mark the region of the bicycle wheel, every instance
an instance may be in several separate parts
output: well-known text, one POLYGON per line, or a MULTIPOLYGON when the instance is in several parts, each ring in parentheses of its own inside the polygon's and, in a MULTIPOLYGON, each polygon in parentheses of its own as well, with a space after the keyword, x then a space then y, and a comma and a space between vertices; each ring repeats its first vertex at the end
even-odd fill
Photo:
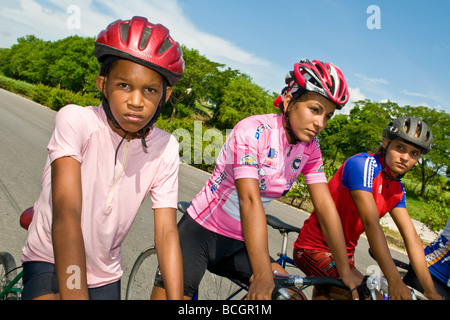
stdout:
POLYGON ((126 290, 126 300, 149 300, 152 288, 153 288, 153 283, 158 265, 158 261, 156 253, 156 249, 153 247, 149 247, 143 251, 138 257, 135 262, 130 273, 126 290))
MULTIPOLYGON (((7 252, 0 252, 0 292, 2 292, 7 286, 17 275, 16 265, 13 256, 7 252)), ((5 300, 19 300, 19 295, 15 292, 9 292, 4 297, 5 300)))
POLYGON ((240 300, 244 299, 247 293, 247 290, 243 284, 239 284, 239 285, 227 278, 219 276, 208 271, 205 274, 199 287, 198 298, 200 300, 240 300))

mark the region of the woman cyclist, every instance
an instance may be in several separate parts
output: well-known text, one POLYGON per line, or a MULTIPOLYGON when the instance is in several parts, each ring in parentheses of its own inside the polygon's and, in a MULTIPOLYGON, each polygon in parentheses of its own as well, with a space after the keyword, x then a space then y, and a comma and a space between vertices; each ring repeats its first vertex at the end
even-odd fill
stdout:
MULTIPOLYGON (((405 194, 401 179, 417 162, 422 154, 430 152, 432 144, 432 134, 425 122, 413 117, 401 117, 390 122, 383 132, 383 144, 374 154, 362 153, 349 158, 339 169, 329 182, 329 188, 341 219, 347 245, 348 256, 353 265, 352 272, 363 280, 363 276, 354 266, 354 252, 360 235, 365 231, 374 256, 389 284, 389 292, 391 299, 411 299, 411 292, 403 282, 391 257, 384 233, 379 223, 379 219, 389 212, 399 229, 404 240, 411 264, 425 290, 425 295, 429 298, 439 298, 427 268, 422 245, 406 209, 405 194)), ((337 277, 338 271, 334 266, 334 259, 327 241, 322 232, 318 215, 314 211, 311 216, 306 220, 294 245, 294 259, 301 270, 308 276, 320 276, 337 277)), ((337 289, 319 290, 315 287, 314 297, 331 298, 337 289)))
MULTIPOLYGON (((330 63, 325 63, 315 60, 311 62, 305 59, 294 65, 294 69, 286 77, 286 86, 274 104, 282 110, 282 115, 271 114, 251 116, 239 122, 228 137, 217 160, 214 171, 204 187, 195 198, 178 225, 183 256, 185 295, 188 300, 197 290, 205 270, 250 284, 247 299, 270 299, 274 285, 268 247, 267 228, 264 208, 271 200, 279 198, 287 192, 299 174, 303 173, 314 204, 323 222, 326 237, 333 245, 331 249, 337 258, 337 265, 344 281, 350 287, 357 285, 353 278, 347 258, 341 223, 327 186, 327 181, 323 171, 321 153, 317 136, 324 128, 336 109, 340 109, 348 100, 348 92, 345 80, 340 70, 330 63)), ((152 299, 164 299, 164 283, 157 273, 152 299)))
POLYGON ((130 20, 117 20, 100 32, 95 42, 95 54, 101 65, 101 71, 95 83, 102 94, 102 104, 97 107, 66 106, 57 113, 54 130, 48 146, 48 159, 43 173, 41 194, 34 206, 34 216, 23 251, 24 283, 23 299, 120 299, 121 257, 120 251, 121 245, 145 197, 150 193, 153 205, 155 225, 155 242, 161 267, 168 285, 168 297, 182 299, 182 267, 176 221, 179 155, 177 139, 153 125, 172 91, 172 87, 182 77, 184 66, 180 45, 171 38, 168 29, 161 25, 152 24, 142 17, 134 17, 130 20))

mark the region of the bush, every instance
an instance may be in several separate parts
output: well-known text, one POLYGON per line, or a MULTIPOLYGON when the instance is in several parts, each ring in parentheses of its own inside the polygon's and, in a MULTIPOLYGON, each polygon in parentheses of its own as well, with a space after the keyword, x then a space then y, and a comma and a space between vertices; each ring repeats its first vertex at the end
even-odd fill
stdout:
POLYGON ((0 75, 0 87, 14 93, 19 94, 36 102, 57 111, 64 106, 68 104, 75 104, 83 106, 96 106, 101 103, 100 94, 88 93, 83 94, 79 93, 75 93, 69 90, 63 89, 59 87, 54 88, 41 84, 34 85, 20 80, 15 80, 2 75, 0 75))
POLYGON ((180 118, 184 118, 192 116, 194 112, 188 108, 183 104, 178 104, 176 108, 176 110, 175 117, 180 118))
POLYGON ((56 111, 57 111, 66 105, 74 103, 74 94, 70 91, 56 87, 58 88, 52 88, 49 95, 47 102, 47 106, 56 111))
POLYGON ((52 89, 49 87, 42 84, 39 84, 35 86, 35 89, 32 97, 32 100, 40 104, 45 105, 46 105, 50 95, 50 93, 52 89))
MULTIPOLYGON (((432 199, 430 199, 426 202, 427 206, 423 206, 425 207, 421 210, 424 210, 424 215, 420 219, 421 222, 428 226, 431 230, 436 231, 443 229, 447 221, 450 217, 450 212, 447 205, 448 201, 444 197, 440 196, 432 199)), ((425 200, 419 197, 421 202, 425 202, 425 200)))
POLYGON ((34 85, 28 83, 23 81, 17 80, 12 79, 2 75, 0 75, 0 88, 13 92, 26 97, 30 97, 33 93, 34 89, 34 85))
POLYGON ((287 198, 291 198, 291 205, 296 206, 301 209, 302 204, 310 199, 309 193, 307 187, 303 174, 300 174, 296 179, 292 186, 288 192, 285 196, 287 198), (297 202, 297 204, 294 203, 297 202))

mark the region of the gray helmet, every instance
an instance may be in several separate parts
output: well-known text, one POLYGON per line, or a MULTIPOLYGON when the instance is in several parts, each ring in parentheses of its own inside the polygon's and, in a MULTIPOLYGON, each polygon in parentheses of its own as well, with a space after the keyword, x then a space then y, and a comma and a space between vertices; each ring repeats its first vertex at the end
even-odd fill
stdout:
POLYGON ((431 150, 433 137, 431 131, 428 127, 426 123, 416 118, 412 117, 399 117, 399 118, 392 120, 389 124, 383 131, 383 136, 392 140, 396 139, 400 139, 405 141, 423 150, 425 154, 431 150))

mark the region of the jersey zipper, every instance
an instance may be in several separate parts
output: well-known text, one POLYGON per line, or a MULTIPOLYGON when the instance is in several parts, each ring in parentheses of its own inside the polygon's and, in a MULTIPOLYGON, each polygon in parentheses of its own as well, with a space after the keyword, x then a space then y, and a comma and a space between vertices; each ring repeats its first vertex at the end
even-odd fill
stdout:
POLYGON ((282 165, 280 169, 279 177, 281 177, 284 172, 285 163, 287 158, 288 157, 289 157, 293 146, 291 145, 290 144, 289 149, 286 149, 284 153, 284 157, 282 163, 282 165))
POLYGON ((126 141, 124 147, 124 152, 122 160, 120 163, 120 166, 118 171, 114 178, 113 184, 110 190, 107 201, 107 206, 110 206, 113 198, 115 188, 124 170, 124 166, 127 158, 127 154, 130 141, 126 141))

